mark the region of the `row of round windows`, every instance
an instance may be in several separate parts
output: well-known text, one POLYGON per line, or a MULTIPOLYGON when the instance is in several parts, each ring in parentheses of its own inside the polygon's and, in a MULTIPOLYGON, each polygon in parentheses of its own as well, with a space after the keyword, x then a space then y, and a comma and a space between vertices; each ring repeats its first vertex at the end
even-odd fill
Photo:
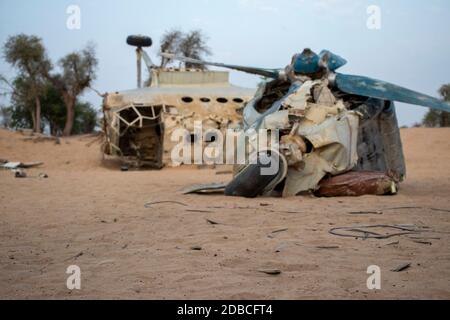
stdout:
MULTIPOLYGON (((180 99, 185 103, 190 103, 194 101, 195 100, 191 97, 187 96, 183 97, 180 99)), ((229 102, 228 98, 220 97, 215 100, 219 103, 225 103, 229 102)), ((245 101, 241 98, 234 98, 231 100, 235 103, 242 103, 245 101)), ((199 99, 199 100, 204 103, 207 103, 211 101, 211 99, 206 97, 203 97, 199 99)))

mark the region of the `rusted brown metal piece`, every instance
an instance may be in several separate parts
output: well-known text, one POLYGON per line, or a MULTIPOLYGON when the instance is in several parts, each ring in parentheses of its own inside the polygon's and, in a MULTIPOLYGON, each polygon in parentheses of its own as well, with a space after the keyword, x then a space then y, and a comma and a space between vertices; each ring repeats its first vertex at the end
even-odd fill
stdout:
POLYGON ((324 178, 319 185, 319 189, 315 193, 316 196, 327 197, 350 196, 375 195, 391 195, 397 193, 397 183, 395 179, 389 175, 382 172, 361 171, 359 172, 350 172, 336 176, 324 178))

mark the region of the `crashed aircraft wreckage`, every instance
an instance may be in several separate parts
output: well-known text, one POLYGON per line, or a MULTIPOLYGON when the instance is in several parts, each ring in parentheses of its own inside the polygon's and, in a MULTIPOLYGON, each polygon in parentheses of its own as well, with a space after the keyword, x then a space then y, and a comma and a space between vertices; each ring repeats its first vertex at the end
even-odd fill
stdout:
POLYGON ((193 143, 200 138, 194 133, 194 122, 200 122, 205 129, 216 129, 225 133, 227 128, 239 127, 242 122, 242 109, 245 104, 254 94, 256 90, 235 86, 229 83, 229 72, 194 69, 164 68, 154 64, 143 48, 151 46, 152 42, 151 38, 144 36, 130 36, 126 39, 128 44, 136 47, 138 78, 138 88, 133 90, 111 92, 104 95, 103 105, 105 141, 103 147, 103 154, 106 159, 119 159, 125 166, 160 168, 166 165, 171 165, 171 151, 176 144, 170 139, 174 131, 181 128, 187 131, 185 139, 193 143), (141 88, 141 63, 142 59, 147 67, 150 77, 145 88, 141 88))
MULTIPOLYGON (((266 129, 279 131, 279 151, 272 150, 258 153, 258 157, 272 158, 274 153, 280 158, 278 171, 271 175, 260 174, 264 161, 235 166, 232 182, 221 186, 226 195, 234 196, 255 197, 261 195, 273 195, 292 196, 305 192, 312 192, 319 196, 356 196, 366 194, 396 194, 398 183, 406 177, 405 163, 395 109, 394 101, 423 106, 450 112, 450 105, 432 97, 382 81, 360 76, 340 74, 335 71, 346 64, 346 60, 326 50, 317 54, 306 48, 301 54, 294 55, 290 64, 284 69, 265 69, 208 62, 163 53, 166 58, 233 69, 265 77, 269 80, 261 84, 253 99, 246 104, 243 114, 244 130, 266 129)), ((209 185, 190 188, 187 192, 208 192, 209 185)), ((220 186, 214 184, 211 189, 220 190, 220 186)))

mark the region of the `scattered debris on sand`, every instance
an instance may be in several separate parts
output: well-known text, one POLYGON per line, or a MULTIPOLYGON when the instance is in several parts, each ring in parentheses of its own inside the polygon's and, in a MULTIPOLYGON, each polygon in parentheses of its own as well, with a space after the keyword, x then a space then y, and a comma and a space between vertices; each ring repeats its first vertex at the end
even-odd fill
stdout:
POLYGON ((376 195, 393 195, 397 193, 397 181, 392 177, 387 174, 380 172, 372 172, 363 171, 359 172, 350 172, 336 176, 326 178, 321 181, 318 189, 315 193, 316 196, 328 197, 347 196, 376 195))
POLYGON ((145 209, 146 208, 149 208, 156 204, 166 204, 170 203, 179 205, 183 206, 187 206, 187 204, 178 201, 170 200, 163 200, 165 201, 160 201, 148 202, 144 204, 145 209))
POLYGON ((390 270, 393 272, 400 272, 405 270, 409 268, 410 268, 411 264, 410 262, 406 263, 403 263, 392 269, 390 270))
POLYGON ((43 165, 43 162, 37 161, 35 162, 6 162, 2 164, 0 164, 0 167, 6 169, 14 169, 21 168, 26 169, 43 165))
POLYGON ((281 270, 277 269, 261 269, 257 270, 258 272, 270 275, 279 275, 283 272, 281 270))
POLYGON ((14 169, 13 171, 16 178, 26 178, 27 176, 26 172, 24 170, 20 169, 14 169))

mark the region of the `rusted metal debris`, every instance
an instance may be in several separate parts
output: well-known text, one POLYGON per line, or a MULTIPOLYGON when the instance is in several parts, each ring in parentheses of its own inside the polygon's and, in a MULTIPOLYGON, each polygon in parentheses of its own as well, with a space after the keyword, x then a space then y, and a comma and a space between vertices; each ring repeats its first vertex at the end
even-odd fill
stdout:
POLYGON ((335 176, 324 178, 319 184, 319 189, 313 193, 317 196, 324 197, 352 196, 371 195, 392 195, 397 193, 397 184, 394 178, 391 177, 387 174, 380 172, 358 171, 360 172, 350 172, 335 176))

